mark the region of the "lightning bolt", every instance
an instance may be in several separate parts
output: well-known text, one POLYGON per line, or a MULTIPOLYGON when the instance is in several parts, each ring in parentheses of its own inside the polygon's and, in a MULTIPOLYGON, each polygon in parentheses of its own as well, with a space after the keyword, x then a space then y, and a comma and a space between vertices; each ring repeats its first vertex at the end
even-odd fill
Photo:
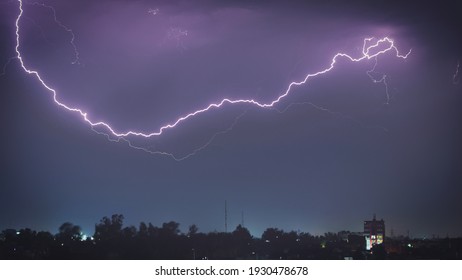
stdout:
POLYGON ((221 131, 214 133, 205 143, 191 151, 191 152, 187 154, 182 156, 178 156, 172 153, 166 152, 165 151, 151 150, 151 149, 138 146, 132 144, 128 139, 121 137, 119 139, 127 142, 130 147, 139 150, 155 155, 161 155, 168 156, 177 161, 181 161, 189 158, 195 155, 199 152, 207 148, 211 144, 213 143, 218 136, 226 134, 233 130, 233 129, 237 124, 242 117, 248 112, 244 110, 244 112, 237 116, 231 124, 225 129, 221 131))
MULTIPOLYGON (((75 35, 72 29, 71 29, 65 25, 58 19, 56 11, 54 7, 52 6, 47 5, 43 3, 34 2, 32 3, 27 3, 26 1, 26 4, 36 6, 40 6, 48 9, 52 11, 54 22, 65 31, 69 33, 71 37, 70 43, 73 49, 74 55, 73 54, 73 59, 70 64, 74 64, 81 65, 80 58, 80 54, 77 47, 75 43, 75 35)), ((5 75, 6 73, 6 69, 11 62, 13 60, 18 58, 18 56, 13 56, 15 57, 10 57, 4 65, 0 74, 0 77, 5 75)), ((45 40, 46 40, 43 29, 32 19, 28 19, 39 28, 40 32, 45 40)))
POLYGON ((127 143, 129 147, 138 150, 154 155, 161 155, 170 157, 176 161, 182 161, 191 157, 195 155, 206 148, 213 143, 218 136, 226 134, 233 130, 239 121, 247 112, 247 110, 237 116, 234 120, 226 129, 219 131, 215 133, 203 144, 197 147, 187 154, 180 156, 176 155, 173 153, 157 150, 159 149, 153 149, 156 147, 144 147, 133 144, 129 139, 122 137, 112 138, 110 134, 109 134, 95 130, 92 126, 92 130, 96 133, 105 136, 109 141, 118 143, 123 142, 127 143))
MULTIPOLYGON (((371 74, 375 69, 378 57, 387 53, 392 53, 398 58, 405 59, 410 55, 411 50, 405 54, 401 54, 395 45, 394 40, 388 37, 384 37, 380 39, 370 38, 363 39, 362 55, 358 57, 354 57, 344 53, 338 53, 334 55, 329 66, 317 72, 307 74, 303 80, 299 81, 294 81, 289 84, 284 92, 268 103, 263 103, 253 99, 235 99, 225 98, 218 102, 209 104, 200 109, 186 114, 179 117, 175 120, 162 126, 156 130, 151 132, 129 131, 116 131, 110 124, 103 121, 96 121, 91 119, 88 113, 79 108, 64 103, 59 100, 57 91, 47 84, 38 71, 29 69, 24 62, 20 47, 21 38, 20 33, 20 24, 24 11, 23 4, 23 0, 18 0, 19 6, 19 13, 16 19, 15 24, 16 44, 15 48, 16 56, 20 63, 21 68, 28 74, 33 76, 40 82, 43 87, 51 93, 54 103, 58 106, 70 112, 80 115, 83 121, 89 124, 95 132, 106 135, 110 141, 127 141, 131 147, 144 150, 151 153, 162 154, 173 156, 172 154, 161 152, 153 152, 148 149, 134 146, 125 138, 130 137, 139 137, 148 138, 160 136, 166 131, 174 128, 184 122, 208 111, 216 110, 226 105, 231 105, 246 104, 265 109, 274 109, 279 102, 289 96, 293 88, 299 86, 306 84, 312 78, 323 75, 334 69, 337 62, 340 58, 348 60, 355 63, 367 60, 375 59, 375 66, 368 74, 375 83, 384 83, 387 90, 387 100, 389 100, 388 89, 385 75, 380 79, 374 79, 371 74), (104 129, 107 133, 101 132, 104 129)), ((202 149, 209 144, 220 134, 226 133, 234 126, 233 124, 230 128, 216 134, 203 146, 195 149, 191 155, 202 149)), ((56 13, 52 8, 56 23, 72 34, 71 44, 75 47, 74 40, 74 36, 72 30, 68 28, 57 20, 56 13)), ((75 63, 78 63, 78 53, 76 48, 74 48, 76 56, 75 63)), ((53 8, 45 5, 38 4, 46 7, 53 8)))

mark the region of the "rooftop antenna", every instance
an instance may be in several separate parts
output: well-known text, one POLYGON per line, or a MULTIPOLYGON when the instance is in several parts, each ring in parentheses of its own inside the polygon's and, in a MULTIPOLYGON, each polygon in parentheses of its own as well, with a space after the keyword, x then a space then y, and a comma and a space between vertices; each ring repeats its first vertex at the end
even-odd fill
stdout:
POLYGON ((241 217, 241 226, 244 227, 244 213, 242 210, 241 217))

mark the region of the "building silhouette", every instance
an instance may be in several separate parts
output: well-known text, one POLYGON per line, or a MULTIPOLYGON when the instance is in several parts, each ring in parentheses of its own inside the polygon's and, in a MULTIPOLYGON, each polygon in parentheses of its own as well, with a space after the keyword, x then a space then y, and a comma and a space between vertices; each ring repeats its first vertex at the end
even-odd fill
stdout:
POLYGON ((369 250, 374 246, 383 243, 383 242, 385 238, 385 223, 383 219, 379 220, 376 219, 376 215, 374 213, 373 218, 373 220, 369 221, 364 221, 364 236, 366 240, 366 249, 369 250))

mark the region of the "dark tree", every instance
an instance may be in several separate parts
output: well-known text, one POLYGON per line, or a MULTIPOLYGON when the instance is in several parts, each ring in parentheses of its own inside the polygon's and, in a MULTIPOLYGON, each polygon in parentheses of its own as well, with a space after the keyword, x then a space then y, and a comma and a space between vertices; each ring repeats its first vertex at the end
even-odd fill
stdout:
POLYGON ((122 230, 122 234, 125 239, 132 239, 136 237, 137 235, 137 231, 136 227, 132 226, 128 226, 130 227, 126 227, 122 230))
POLYGON ((147 223, 141 222, 139 226, 139 233, 138 233, 140 237, 147 237, 149 233, 148 232, 148 228, 146 224, 147 223))
POLYGON ((233 232, 232 231, 233 245, 233 249, 235 256, 235 258, 242 259, 247 259, 252 258, 253 239, 248 229, 240 225, 239 224, 233 232))
POLYGON ((77 225, 75 225, 69 222, 64 222, 59 228, 59 232, 56 236, 57 239, 63 243, 68 242, 77 241, 81 240, 82 236, 81 227, 77 225))
POLYGON ((197 234, 198 230, 199 230, 197 226, 194 224, 192 225, 190 225, 188 231, 188 236, 192 236, 196 234, 197 234))
POLYGON ((170 235, 178 235, 180 232, 179 227, 179 223, 172 221, 171 221, 167 223, 163 223, 162 227, 162 231, 165 235, 169 236, 170 235))
POLYGON ((112 215, 111 219, 107 217, 103 217, 100 222, 100 223, 95 225, 95 232, 94 236, 96 240, 113 240, 119 238, 121 234, 123 223, 124 216, 119 214, 115 214, 113 215, 112 215))

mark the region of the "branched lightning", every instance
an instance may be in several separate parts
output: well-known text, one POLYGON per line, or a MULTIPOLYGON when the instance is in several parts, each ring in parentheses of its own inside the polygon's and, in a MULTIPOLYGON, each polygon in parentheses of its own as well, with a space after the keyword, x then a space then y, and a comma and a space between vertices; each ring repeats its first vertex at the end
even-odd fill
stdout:
MULTIPOLYGON (((201 114, 212 110, 216 110, 227 105, 247 104, 264 109, 276 108, 275 105, 288 96, 294 87, 303 85, 313 78, 327 73, 334 69, 337 62, 340 58, 348 60, 352 62, 357 62, 374 59, 376 60, 374 68, 367 73, 375 83, 383 83, 387 91, 387 103, 389 98, 386 75, 383 75, 381 79, 374 79, 371 74, 377 64, 377 58, 386 53, 393 53, 397 58, 406 59, 411 52, 411 50, 406 54, 401 54, 392 39, 388 37, 380 38, 382 39, 368 38, 363 40, 362 54, 358 57, 354 57, 344 53, 338 53, 334 55, 328 67, 317 72, 308 74, 300 81, 294 81, 289 84, 284 92, 268 103, 264 103, 253 99, 235 99, 225 98, 215 103, 210 103, 202 108, 186 114, 179 117, 175 120, 162 126, 156 130, 149 132, 134 131, 130 130, 126 131, 118 131, 109 124, 103 121, 98 121, 92 120, 88 113, 79 108, 64 103, 59 100, 57 92, 45 81, 37 70, 32 70, 27 67, 23 59, 23 56, 20 50, 21 47, 20 24, 24 11, 23 6, 23 0, 18 0, 19 6, 19 13, 15 21, 16 31, 16 42, 15 51, 21 67, 27 74, 32 75, 51 93, 55 104, 62 108, 79 115, 97 133, 106 135, 110 141, 127 141, 131 147, 152 153, 169 155, 178 160, 186 158, 194 154, 208 145, 220 134, 228 132, 234 125, 241 116, 236 119, 234 124, 224 131, 216 133, 206 144, 194 150, 192 153, 181 158, 176 158, 172 154, 161 152, 153 152, 148 149, 134 146, 125 138, 134 136, 138 137, 149 138, 162 135, 165 131, 175 128, 180 124, 201 114), (100 132, 103 130, 107 132, 100 132)), ((74 43, 75 36, 71 29, 70 29, 58 21, 55 10, 51 7, 37 3, 33 4, 40 5, 52 9, 55 20, 58 24, 72 35, 71 42, 74 48, 75 54, 75 58, 74 63, 79 63, 79 58, 77 50, 74 43)))
POLYGON ((122 137, 112 138, 109 134, 95 130, 94 127, 90 127, 94 132, 98 134, 103 135, 110 141, 119 143, 122 141, 128 144, 128 146, 134 149, 139 150, 154 155, 159 155, 168 156, 177 161, 181 161, 189 158, 195 155, 201 151, 205 149, 211 144, 213 143, 218 136, 226 134, 233 130, 239 121, 247 112, 247 110, 242 113, 238 115, 230 125, 225 129, 217 132, 212 135, 205 143, 194 149, 189 153, 181 156, 176 155, 173 153, 157 150, 159 149, 153 149, 156 147, 144 147, 138 146, 132 143, 129 139, 122 137))
MULTIPOLYGON (((40 6, 51 10, 52 12, 55 23, 63 29, 70 34, 71 38, 70 43, 72 46, 74 54, 74 58, 71 64, 76 64, 80 65, 80 55, 76 45, 75 44, 75 35, 72 29, 63 24, 58 18, 57 15, 55 8, 52 6, 47 5, 43 3, 33 2, 35 3, 30 3, 31 5, 40 6)), ((22 0, 18 0, 21 2, 20 6, 21 12, 22 15, 22 4, 22 0)), ((17 23, 18 24, 18 20, 17 23)))
POLYGON ((374 58, 375 62, 373 68, 370 70, 366 71, 367 75, 369 76, 373 83, 381 83, 383 84, 385 88, 386 100, 385 104, 387 104, 388 105, 390 101, 390 97, 387 80, 387 75, 382 73, 380 79, 374 78, 373 73, 377 73, 376 70, 377 64, 378 66, 378 61, 377 57, 374 58))
POLYGON ((276 108, 274 108, 277 112, 282 114, 289 110, 292 107, 298 105, 308 105, 316 109, 317 110, 322 111, 341 118, 351 121, 364 128, 378 129, 383 131, 384 132, 388 132, 388 129, 384 127, 380 126, 376 126, 366 125, 364 123, 353 117, 345 114, 341 112, 331 110, 331 109, 318 105, 312 102, 302 102, 292 103, 290 104, 282 110, 280 110, 276 108))
POLYGON ((242 117, 248 112, 244 110, 244 112, 237 116, 233 122, 225 129, 221 131, 214 133, 205 143, 198 147, 194 149, 189 153, 185 155, 181 156, 177 156, 172 153, 164 152, 165 151, 152 150, 148 148, 141 147, 133 145, 129 140, 121 137, 120 139, 128 143, 128 145, 132 148, 144 151, 154 155, 157 154, 169 156, 177 161, 181 161, 189 158, 195 155, 199 152, 207 148, 211 144, 213 143, 218 136, 226 134, 233 130, 233 129, 237 124, 242 117))
POLYGON ((2 68, 2 72, 0 73, 0 77, 5 75, 6 73, 6 69, 11 62, 12 60, 17 59, 16 55, 15 57, 10 57, 7 61, 2 68))
MULTIPOLYGON (((65 25, 58 19, 56 11, 54 7, 53 6, 45 5, 47 4, 37 2, 29 3, 26 2, 26 4, 36 6, 40 6, 48 9, 52 11, 54 21, 57 25, 65 31, 70 34, 71 38, 70 43, 73 49, 74 54, 73 55, 73 59, 70 64, 74 64, 81 65, 80 58, 80 54, 77 47, 75 43, 75 35, 72 29, 71 29, 65 25)), ((0 73, 0 77, 6 74, 6 69, 11 61, 18 58, 18 56, 14 56, 14 57, 9 58, 2 68, 2 72, 0 73)), ((35 25, 39 28, 41 33, 45 40, 46 40, 43 29, 32 19, 28 19, 35 25)))
POLYGON ((459 84, 460 80, 459 72, 460 66, 460 61, 457 62, 456 70, 453 76, 453 84, 455 84, 455 85, 459 84))
POLYGON ((173 40, 176 41, 176 47, 182 51, 186 50, 186 48, 183 42, 182 38, 186 36, 188 36, 188 31, 184 29, 177 27, 170 27, 167 33, 167 37, 169 40, 173 40))

